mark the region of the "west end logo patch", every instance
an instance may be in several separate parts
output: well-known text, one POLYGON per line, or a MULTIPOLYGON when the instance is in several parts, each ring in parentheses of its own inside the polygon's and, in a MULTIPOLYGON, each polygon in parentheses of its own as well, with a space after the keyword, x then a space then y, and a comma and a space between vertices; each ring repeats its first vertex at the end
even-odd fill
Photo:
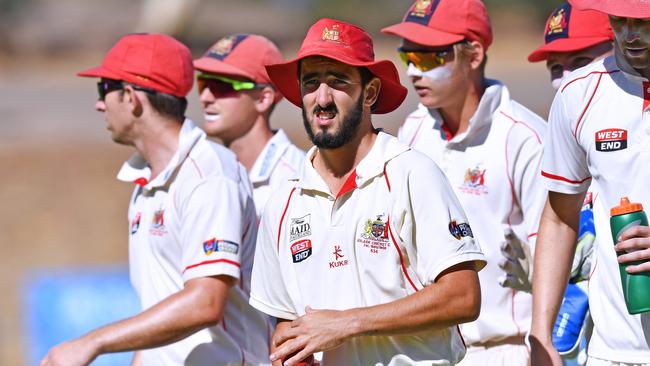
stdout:
POLYGON ((204 252, 207 256, 215 252, 222 252, 226 253, 237 254, 239 249, 239 244, 231 241, 225 240, 220 240, 213 238, 203 242, 203 248, 204 252))
POLYGON ((291 249, 293 263, 298 263, 308 258, 312 253, 312 245, 310 239, 306 239, 297 242, 291 245, 290 249, 291 249))
POLYGON ((598 151, 605 152, 622 150, 627 148, 627 130, 621 129, 612 128, 598 131, 595 134, 596 150, 598 151))
POLYGON ((290 241, 294 241, 301 238, 311 235, 311 228, 310 224, 311 214, 306 215, 301 217, 295 218, 291 218, 290 227, 290 241))
POLYGON ((449 231, 452 236, 458 240, 460 240, 464 237, 469 237, 473 238, 473 234, 469 224, 467 223, 457 223, 454 219, 449 224, 449 231))

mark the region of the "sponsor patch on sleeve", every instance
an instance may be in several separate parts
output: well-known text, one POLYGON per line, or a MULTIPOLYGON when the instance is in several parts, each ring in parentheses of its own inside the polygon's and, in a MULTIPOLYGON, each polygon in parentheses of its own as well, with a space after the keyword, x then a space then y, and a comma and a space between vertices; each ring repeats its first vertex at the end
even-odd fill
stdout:
POLYGON ((464 237, 469 237, 473 238, 473 234, 469 224, 467 223, 458 223, 453 219, 449 224, 448 228, 451 235, 458 240, 460 240, 464 237))
POLYGON ((225 240, 220 240, 213 238, 203 242, 203 249, 206 255, 209 255, 216 252, 222 252, 226 253, 237 254, 239 250, 239 244, 231 241, 225 240))

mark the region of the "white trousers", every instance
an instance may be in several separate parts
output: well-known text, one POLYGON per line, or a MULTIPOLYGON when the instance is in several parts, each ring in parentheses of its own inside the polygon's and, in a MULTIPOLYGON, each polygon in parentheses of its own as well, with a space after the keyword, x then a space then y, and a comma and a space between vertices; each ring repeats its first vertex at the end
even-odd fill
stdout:
POLYGON ((529 351, 525 345, 504 344, 502 345, 491 347, 476 347, 468 346, 468 347, 465 357, 456 366, 527 366, 529 359, 529 351))

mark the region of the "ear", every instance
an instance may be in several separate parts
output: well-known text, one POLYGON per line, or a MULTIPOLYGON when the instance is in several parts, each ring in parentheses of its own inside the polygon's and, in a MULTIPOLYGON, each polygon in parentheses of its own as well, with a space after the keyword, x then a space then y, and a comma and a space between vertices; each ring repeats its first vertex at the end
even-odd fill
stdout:
POLYGON ((129 85, 125 85, 123 91, 122 100, 124 103, 128 103, 130 111, 134 116, 139 117, 143 114, 143 107, 140 95, 137 94, 135 89, 129 85))
POLYGON ((277 91, 270 86, 266 86, 257 93, 257 97, 255 100, 255 107, 258 113, 264 114, 268 112, 272 108, 274 104, 277 91))
POLYGON ((375 103, 379 97, 381 89, 381 81, 378 77, 374 77, 366 84, 364 92, 365 93, 364 102, 364 106, 371 108, 375 103))
POLYGON ((485 49, 481 43, 477 41, 472 41, 468 43, 473 48, 472 54, 470 58, 470 66, 472 70, 476 70, 480 68, 485 58, 485 49))

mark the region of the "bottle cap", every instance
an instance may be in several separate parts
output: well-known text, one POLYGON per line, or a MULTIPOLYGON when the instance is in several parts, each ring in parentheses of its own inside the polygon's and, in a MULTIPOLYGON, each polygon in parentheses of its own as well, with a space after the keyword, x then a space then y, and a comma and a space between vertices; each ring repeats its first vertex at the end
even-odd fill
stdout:
POLYGON ((644 210, 642 204, 638 203, 630 203, 628 197, 622 197, 620 201, 620 205, 615 207, 611 208, 610 213, 611 216, 616 216, 644 210))

